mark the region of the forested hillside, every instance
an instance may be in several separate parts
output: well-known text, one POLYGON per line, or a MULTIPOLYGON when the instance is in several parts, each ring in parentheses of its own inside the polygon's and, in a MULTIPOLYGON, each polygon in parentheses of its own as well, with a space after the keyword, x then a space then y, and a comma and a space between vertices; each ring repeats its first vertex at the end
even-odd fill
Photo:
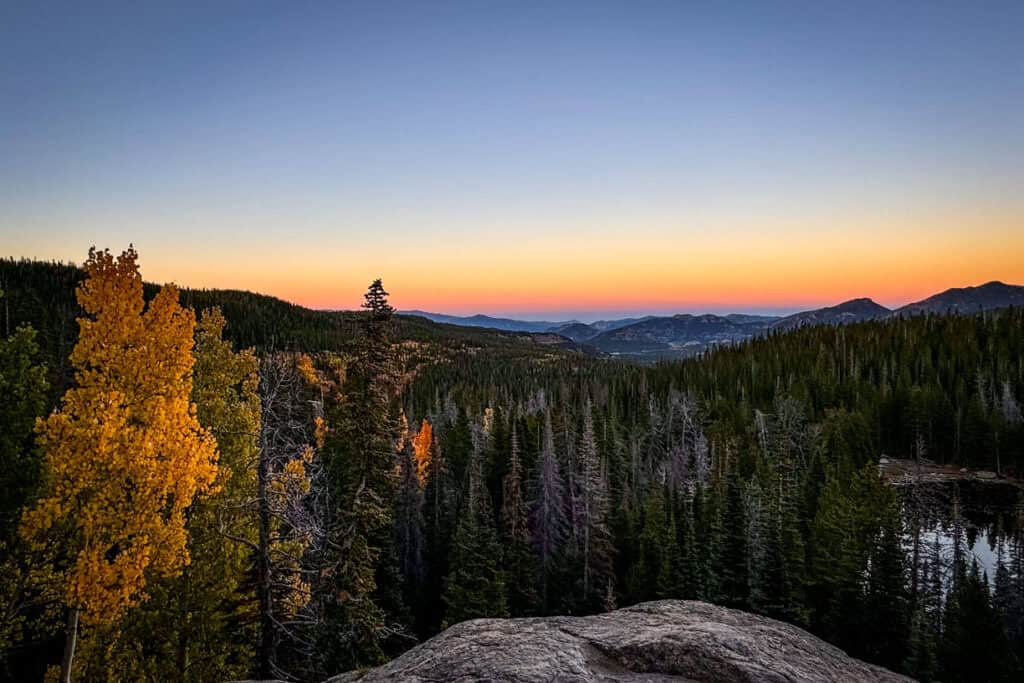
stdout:
POLYGON ((698 598, 799 624, 858 657, 924 680, 1017 680, 1024 656, 1024 509, 1010 505, 998 520, 1009 555, 989 577, 972 560, 955 487, 948 545, 924 531, 943 504, 913 488, 901 493, 878 473, 881 455, 1017 474, 1023 470, 1024 310, 1014 309, 969 316, 917 316, 775 333, 689 360, 646 367, 549 348, 532 337, 445 326, 393 314, 381 281, 370 284, 363 314, 317 313, 254 294, 144 288, 131 250, 118 257, 95 251, 85 269, 4 261, 5 340, 0 347, 0 390, 17 400, 3 403, 5 495, 3 510, 0 657, 10 680, 37 680, 68 651, 73 680, 220 680, 251 677, 311 680, 387 659, 447 626, 474 617, 594 613, 654 598, 698 598))
MULTIPOLYGON (((262 351, 344 352, 352 349, 360 328, 358 312, 313 310, 273 297, 246 291, 194 289, 179 289, 180 303, 198 313, 207 308, 218 307, 226 319, 224 336, 238 348, 253 348, 262 351)), ((68 358, 77 338, 78 326, 75 321, 82 312, 75 298, 75 289, 86 277, 82 268, 69 264, 21 259, 0 258, 0 288, 6 295, 0 300, 2 333, 10 336, 19 325, 27 324, 34 328, 58 389, 63 388, 72 378, 68 358)), ((427 346, 431 353, 471 349, 499 350, 503 354, 543 355, 561 349, 578 350, 571 341, 548 334, 532 334, 524 332, 506 332, 438 323, 413 315, 395 315, 393 326, 396 341, 427 346)), ((144 283, 144 297, 150 301, 159 289, 156 284, 144 283)))

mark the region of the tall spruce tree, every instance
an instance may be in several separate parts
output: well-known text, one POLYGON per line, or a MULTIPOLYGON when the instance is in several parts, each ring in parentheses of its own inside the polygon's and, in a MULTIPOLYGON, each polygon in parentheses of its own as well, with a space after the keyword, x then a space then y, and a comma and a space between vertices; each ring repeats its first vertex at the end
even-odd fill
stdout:
POLYGON ((512 616, 521 616, 534 613, 538 606, 536 559, 532 548, 527 507, 523 490, 523 473, 517 429, 514 421, 511 433, 510 458, 508 473, 503 480, 503 502, 501 516, 501 526, 505 565, 509 583, 507 596, 512 616))
POLYGON ((727 475, 725 484, 724 533, 720 563, 720 599, 724 604, 735 607, 744 608, 749 605, 749 572, 747 515, 743 487, 738 469, 735 462, 727 475))
POLYGON ((587 399, 584 406, 583 427, 577 452, 579 463, 579 508, 574 535, 577 539, 576 548, 580 555, 580 608, 589 611, 599 610, 614 581, 612 560, 613 550, 608 523, 608 500, 606 476, 596 445, 591 401, 587 399))
POLYGON ((29 603, 26 566, 23 557, 25 548, 17 536, 17 524, 21 509, 35 494, 39 485, 42 460, 33 442, 35 421, 47 410, 49 386, 46 367, 42 363, 36 330, 22 325, 9 337, 0 339, 0 420, 0 505, 0 668, 1 677, 9 651, 24 635, 25 627, 31 625, 26 609, 29 603))
MULTIPOLYGON (((366 291, 356 351, 347 370, 346 392, 329 406, 325 447, 331 504, 328 516, 334 565, 318 589, 323 593, 324 611, 317 647, 323 672, 331 673, 380 662, 384 657, 385 641, 402 626, 381 607, 379 577, 392 575, 384 566, 394 562, 392 502, 397 488, 391 404, 395 380, 390 335, 393 311, 379 278, 366 291)), ((396 586, 386 586, 389 598, 396 586)))
POLYGON ((404 602, 414 608, 420 600, 426 575, 425 555, 424 506, 424 491, 420 477, 416 452, 412 443, 408 441, 400 454, 398 491, 395 502, 395 545, 397 550, 398 566, 404 590, 404 602))
POLYGON ((992 604, 987 578, 979 573, 977 562, 973 561, 970 570, 964 571, 962 579, 947 598, 940 661, 943 680, 965 681, 970 680, 998 682, 1013 680, 1014 664, 1001 614, 992 604))
POLYGON ((555 449, 550 412, 545 412, 543 440, 532 482, 531 510, 532 536, 539 563, 540 579, 540 593, 543 610, 547 612, 551 605, 549 591, 550 586, 558 571, 560 558, 568 531, 566 507, 565 487, 555 449))
POLYGON ((508 615, 506 575, 500 566, 501 546, 494 522, 490 494, 484 481, 481 449, 478 445, 471 456, 466 494, 452 542, 451 568, 445 583, 444 600, 446 607, 445 624, 450 625, 469 619, 487 617, 503 617, 508 615))

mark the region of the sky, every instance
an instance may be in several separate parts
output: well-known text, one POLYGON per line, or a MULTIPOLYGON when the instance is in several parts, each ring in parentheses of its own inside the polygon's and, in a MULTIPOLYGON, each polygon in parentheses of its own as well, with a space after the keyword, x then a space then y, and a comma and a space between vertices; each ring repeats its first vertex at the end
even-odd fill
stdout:
POLYGON ((317 308, 355 308, 371 279, 381 277, 399 308, 445 312, 590 319, 645 312, 786 312, 866 295, 894 306, 949 288, 995 280, 1024 284, 1024 2, 567 2, 349 2, 59 3, 18 1, 0 3, 0 255, 83 262, 91 245, 118 251, 134 243, 147 281, 259 291, 317 308))

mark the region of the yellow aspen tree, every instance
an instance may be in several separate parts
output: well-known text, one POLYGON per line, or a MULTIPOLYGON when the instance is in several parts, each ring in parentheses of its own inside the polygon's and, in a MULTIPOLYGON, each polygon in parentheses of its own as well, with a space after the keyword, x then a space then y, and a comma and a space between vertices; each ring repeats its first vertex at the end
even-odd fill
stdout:
POLYGON ((99 682, 230 680, 246 678, 252 666, 255 642, 256 592, 247 578, 257 540, 256 518, 251 504, 257 493, 256 468, 260 422, 259 361, 253 350, 235 351, 230 341, 223 338, 226 321, 218 308, 204 310, 196 324, 192 394, 200 424, 215 436, 218 447, 217 493, 196 499, 186 513, 190 562, 178 577, 147 581, 148 599, 115 624, 91 627, 80 636, 73 671, 74 679, 99 682))
POLYGON ((413 445, 417 468, 417 476, 421 489, 426 486, 431 460, 431 450, 433 438, 432 427, 431 423, 427 420, 423 419, 420 430, 417 435, 413 439, 413 445))
POLYGON ((38 441, 45 458, 43 491, 37 503, 22 515, 21 535, 38 551, 57 549, 62 560, 54 567, 55 589, 69 611, 62 680, 69 681, 79 615, 86 624, 117 621, 128 609, 146 598, 146 578, 176 576, 189 561, 185 512, 197 494, 211 491, 218 473, 215 438, 200 426, 190 395, 192 389, 194 314, 179 305, 177 288, 167 284, 146 307, 135 249, 129 249, 116 258, 108 251, 90 250, 85 269, 87 277, 75 294, 86 315, 78 320, 81 334, 70 358, 75 371, 75 385, 64 394, 60 408, 37 425, 38 441))

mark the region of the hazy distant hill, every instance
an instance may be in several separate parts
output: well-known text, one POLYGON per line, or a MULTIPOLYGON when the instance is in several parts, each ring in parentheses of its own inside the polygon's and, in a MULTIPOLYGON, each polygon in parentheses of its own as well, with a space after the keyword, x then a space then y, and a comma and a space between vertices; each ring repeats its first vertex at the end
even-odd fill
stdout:
POLYGON ((470 327, 481 327, 506 331, 529 332, 545 332, 556 331, 561 327, 572 324, 577 324, 579 321, 563 321, 559 322, 545 321, 530 321, 493 317, 484 315, 462 316, 457 316, 414 310, 399 311, 400 315, 419 316, 435 322, 470 327))
POLYGON ((627 318, 611 320, 600 320, 589 324, 589 326, 597 331, 602 332, 611 330, 660 317, 651 315, 635 318, 627 318))
POLYGON ((1024 286, 1010 285, 997 281, 993 281, 975 287, 953 288, 898 309, 896 313, 902 315, 910 315, 928 313, 971 313, 1013 306, 1024 306, 1024 286))
POLYGON ((657 317, 604 332, 588 340, 587 343, 605 352, 620 355, 651 355, 660 357, 692 355, 711 345, 733 343, 749 339, 764 331, 765 322, 741 323, 722 316, 681 314, 669 317, 657 317))
POLYGON ((578 322, 574 322, 554 328, 552 332, 566 337, 576 342, 581 342, 586 341, 600 334, 600 330, 593 327, 593 326, 578 322))
POLYGON ((724 317, 732 322, 740 324, 749 324, 754 323, 769 324, 780 319, 780 316, 759 315, 745 314, 728 314, 722 317, 724 317))
POLYGON ((771 323, 770 328, 780 330, 789 330, 811 325, 828 324, 832 325, 853 323, 885 317, 891 314, 891 310, 875 302, 869 298, 857 298, 834 306, 797 313, 771 323))
POLYGON ((569 338, 577 342, 587 341, 602 333, 622 328, 646 321, 658 319, 656 315, 637 318, 626 318, 614 320, 601 320, 588 324, 574 321, 555 327, 551 331, 569 338))

